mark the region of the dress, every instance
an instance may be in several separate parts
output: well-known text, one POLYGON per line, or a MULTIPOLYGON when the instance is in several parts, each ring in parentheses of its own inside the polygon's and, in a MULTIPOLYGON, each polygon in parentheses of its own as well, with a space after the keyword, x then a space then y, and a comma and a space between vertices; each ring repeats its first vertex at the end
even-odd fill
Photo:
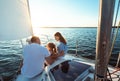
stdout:
MULTIPOLYGON (((62 53, 60 52, 63 51, 64 51, 64 55, 67 53, 67 45, 61 42, 59 42, 59 44, 57 46, 58 54, 62 53)), ((63 57, 64 57, 64 56, 60 56, 63 57)))

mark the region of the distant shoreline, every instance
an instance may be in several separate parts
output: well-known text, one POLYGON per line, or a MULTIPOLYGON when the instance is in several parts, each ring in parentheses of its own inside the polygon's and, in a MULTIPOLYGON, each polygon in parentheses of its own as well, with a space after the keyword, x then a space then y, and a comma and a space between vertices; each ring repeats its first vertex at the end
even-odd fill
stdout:
MULTIPOLYGON (((34 27, 37 28, 98 28, 96 27, 34 27)), ((113 27, 111 28, 117 28, 117 26, 113 27)))
MULTIPOLYGON (((96 27, 40 27, 41 28, 98 28, 96 27)), ((40 28, 38 27, 36 27, 36 28, 40 28)))

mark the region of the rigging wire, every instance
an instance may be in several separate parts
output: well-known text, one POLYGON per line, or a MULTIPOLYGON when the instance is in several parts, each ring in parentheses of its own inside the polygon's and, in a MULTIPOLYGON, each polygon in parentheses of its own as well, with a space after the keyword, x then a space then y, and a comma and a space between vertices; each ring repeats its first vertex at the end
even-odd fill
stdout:
MULTIPOLYGON (((109 54, 109 58, 108 56, 109 59, 107 60, 110 60, 110 58, 112 51, 114 47, 115 41, 117 37, 119 28, 120 22, 119 23, 117 27, 116 32, 116 33, 113 39, 111 48, 109 54)), ((119 0, 118 5, 118 6, 117 10, 118 8, 115 20, 115 23, 116 23, 118 15, 119 8, 120 4, 120 0, 119 0)), ((114 24, 114 25, 115 25, 116 24, 114 24)))
MULTIPOLYGON (((113 26, 115 27, 117 20, 118 12, 119 12, 120 0, 119 0, 116 13, 114 24, 113 26)), ((112 36, 111 39, 113 39, 115 28, 113 28, 112 36)))
MULTIPOLYGON (((120 20, 119 23, 117 27, 115 35, 114 34, 115 29, 113 29, 112 37, 111 38, 113 39, 111 48, 109 54, 108 61, 107 61, 109 64, 111 53, 112 55, 112 50, 113 50, 116 39, 118 35, 119 28, 120 24, 120 20)), ((117 20, 119 10, 120 4, 120 0, 118 2, 117 10, 115 18, 114 27, 115 27, 117 20)), ((110 77, 112 80, 111 76, 110 77)), ((109 70, 108 71, 109 73, 109 70)))
MULTIPOLYGON (((116 33, 114 38, 113 41, 112 46, 110 50, 109 56, 108 59, 109 57, 108 62, 110 61, 110 57, 113 49, 114 47, 115 41, 117 37, 119 29, 120 23, 119 21, 119 25, 117 27, 116 33)), ((112 79, 110 75, 109 75, 110 77, 110 79, 112 79)), ((108 68, 108 73, 109 73, 109 69, 108 68)), ((119 70, 118 69, 118 71, 119 71, 119 70)), ((110 74, 111 74, 111 73, 110 72, 110 74)), ((113 74, 113 73, 112 72, 112 74, 113 74)))

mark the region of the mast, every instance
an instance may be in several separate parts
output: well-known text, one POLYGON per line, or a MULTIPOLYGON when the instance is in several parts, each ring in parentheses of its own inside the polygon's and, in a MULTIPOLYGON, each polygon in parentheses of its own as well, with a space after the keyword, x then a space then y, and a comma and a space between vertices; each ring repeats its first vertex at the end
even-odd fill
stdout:
POLYGON ((107 73, 107 68, 109 56, 108 58, 109 55, 110 47, 111 46, 110 43, 111 32, 112 28, 113 16, 114 8, 115 0, 100 0, 100 7, 99 18, 99 22, 97 32, 97 37, 96 42, 97 40, 96 47, 96 58, 95 73, 95 81, 105 81, 107 77, 106 75, 107 73))

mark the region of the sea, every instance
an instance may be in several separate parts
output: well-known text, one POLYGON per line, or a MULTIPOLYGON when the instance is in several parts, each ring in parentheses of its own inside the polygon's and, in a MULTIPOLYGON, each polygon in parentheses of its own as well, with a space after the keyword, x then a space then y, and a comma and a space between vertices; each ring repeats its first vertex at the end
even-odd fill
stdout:
MULTIPOLYGON (((40 37, 41 42, 43 46, 47 46, 45 45, 49 42, 52 42, 56 44, 57 43, 54 38, 54 34, 57 32, 60 32, 66 40, 67 42, 68 49, 68 53, 71 55, 76 55, 93 60, 95 60, 96 50, 96 44, 97 28, 95 27, 66 27, 60 28, 62 27, 50 28, 45 28, 35 27, 37 28, 33 28, 34 34, 35 35, 40 37)), ((0 76, 2 76, 3 77, 5 81, 11 81, 16 74, 17 71, 19 67, 20 63, 22 59, 22 53, 23 47, 27 44, 26 41, 26 37, 24 40, 23 38, 21 43, 21 40, 17 40, 4 41, 0 41, 0 76)), ((117 58, 119 54, 120 48, 120 30, 119 30, 117 38, 115 42, 114 49, 113 49, 111 58, 109 64, 113 66, 115 66, 117 61, 117 58)), ((114 28, 114 32, 116 29, 117 28, 114 28)))

